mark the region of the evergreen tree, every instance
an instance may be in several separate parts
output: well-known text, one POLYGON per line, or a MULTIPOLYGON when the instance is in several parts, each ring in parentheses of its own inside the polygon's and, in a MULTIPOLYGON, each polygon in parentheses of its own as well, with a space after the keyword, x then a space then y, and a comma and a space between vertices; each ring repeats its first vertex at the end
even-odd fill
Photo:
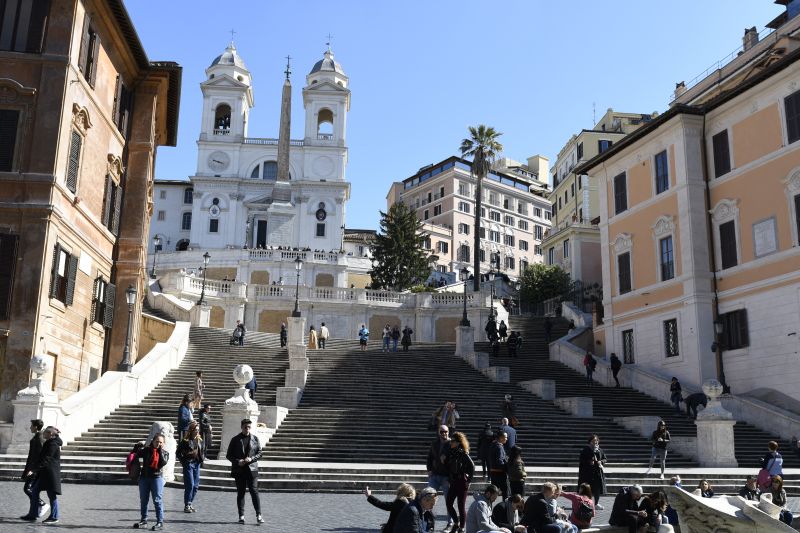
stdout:
POLYGON ((549 299, 564 295, 570 290, 571 282, 570 275, 558 265, 548 265, 537 263, 527 267, 520 277, 521 287, 521 295, 523 300, 530 304, 538 304, 549 299))
POLYGON ((422 245, 427 237, 422 231, 422 222, 417 218, 416 213, 401 202, 391 206, 388 213, 381 212, 380 230, 371 249, 373 257, 373 268, 370 273, 372 278, 372 287, 400 291, 425 281, 430 273, 429 257, 422 245))

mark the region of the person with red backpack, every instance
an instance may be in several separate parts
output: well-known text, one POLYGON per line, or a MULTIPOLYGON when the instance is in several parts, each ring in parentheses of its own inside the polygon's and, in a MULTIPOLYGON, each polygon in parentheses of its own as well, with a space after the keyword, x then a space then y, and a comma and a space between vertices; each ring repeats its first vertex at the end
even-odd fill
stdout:
POLYGON ((138 482, 141 472, 141 463, 138 459, 140 450, 144 449, 145 441, 138 441, 128 455, 126 460, 125 467, 128 474, 129 478, 135 482, 138 482))
POLYGON ((587 380, 589 386, 593 386, 593 380, 592 376, 597 364, 597 362, 593 355, 590 351, 587 351, 583 361, 584 366, 586 370, 587 380))

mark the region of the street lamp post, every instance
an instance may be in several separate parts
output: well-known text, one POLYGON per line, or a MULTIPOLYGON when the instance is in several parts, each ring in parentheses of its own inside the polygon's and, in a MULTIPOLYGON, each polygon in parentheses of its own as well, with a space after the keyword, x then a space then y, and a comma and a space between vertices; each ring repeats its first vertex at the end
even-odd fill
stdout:
POLYGON ((132 372, 132 365, 130 358, 130 343, 132 323, 132 316, 133 306, 136 300, 137 290, 130 284, 125 293, 129 311, 128 324, 123 353, 123 359, 118 366, 118 371, 123 372, 132 372))
POLYGON ((467 327, 471 325, 468 319, 467 314, 467 283, 469 274, 469 270, 465 267, 460 270, 460 278, 464 285, 463 312, 462 319, 460 323, 461 326, 467 327))
POLYGON ((154 279, 156 278, 156 267, 157 255, 161 243, 161 239, 157 234, 153 239, 154 246, 153 263, 151 273, 151 278, 154 279))
POLYGON ((492 268, 488 273, 488 277, 490 284, 491 299, 490 316, 494 317, 495 315, 494 301, 495 295, 495 288, 494 281, 496 277, 496 274, 492 268))
POLYGON ((207 272, 207 267, 210 261, 210 254, 207 252, 205 252, 202 257, 203 257, 203 262, 204 266, 203 271, 203 278, 201 290, 201 294, 200 298, 197 303, 199 305, 204 305, 205 303, 204 299, 205 293, 206 280, 207 272))
POLYGON ((723 351, 724 349, 728 348, 722 340, 724 331, 724 321, 718 317, 714 322, 715 341, 712 345, 712 349, 715 353, 717 362, 718 378, 723 387, 723 393, 730 393, 730 388, 727 383, 724 370, 723 351))
POLYGON ((301 313, 299 309, 299 289, 300 273, 302 269, 303 262, 299 256, 294 260, 296 272, 296 286, 295 305, 294 309, 292 313, 292 317, 302 317, 301 313))

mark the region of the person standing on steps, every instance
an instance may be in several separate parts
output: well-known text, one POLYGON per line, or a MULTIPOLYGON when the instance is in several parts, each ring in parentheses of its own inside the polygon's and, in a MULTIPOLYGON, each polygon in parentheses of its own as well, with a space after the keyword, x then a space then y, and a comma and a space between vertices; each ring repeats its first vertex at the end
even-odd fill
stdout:
POLYGON ((600 441, 598 435, 592 434, 589 439, 587 445, 581 450, 579 461, 578 486, 587 482, 591 488, 595 504, 596 509, 603 510, 603 506, 599 502, 601 495, 605 493, 605 481, 604 468, 607 458, 600 445, 600 441))
POLYGON ((136 529, 147 529, 147 522, 149 501, 152 495, 156 516, 156 523, 152 529, 157 530, 163 529, 163 491, 164 487, 163 470, 169 460, 169 452, 164 449, 165 437, 159 433, 154 436, 150 444, 139 451, 139 458, 142 462, 141 474, 138 482, 140 502, 140 521, 132 526, 136 529))
POLYGON ((245 385, 245 388, 249 393, 251 399, 255 400, 255 396, 257 391, 257 382, 256 377, 254 372, 252 379, 245 385))
POLYGON ((768 452, 762 457, 760 470, 758 475, 759 479, 759 488, 763 491, 767 491, 771 485, 771 479, 777 476, 783 476, 782 466, 783 462, 782 455, 778 452, 779 444, 775 441, 768 442, 768 452))
POLYGON ((489 462, 490 480, 492 484, 499 488, 503 495, 503 500, 507 499, 510 491, 508 482, 507 465, 508 461, 505 449, 505 445, 508 439, 507 434, 503 431, 498 431, 496 438, 491 444, 489 450, 489 462))
POLYGON ((412 333, 413 335, 413 331, 407 324, 402 331, 402 336, 401 343, 404 352, 408 352, 409 348, 412 343, 411 338, 412 333))
MULTIPOLYGON (((440 425, 437 438, 431 442, 426 461, 426 467, 428 478, 428 486, 437 491, 441 491, 446 499, 447 498, 449 487, 449 472, 446 464, 446 460, 450 450, 450 441, 449 430, 446 425, 440 425)), ((448 520, 448 525, 452 526, 452 520, 448 520)))
POLYGON ((199 488, 200 470, 204 461, 204 444, 199 432, 199 427, 197 421, 191 421, 187 436, 179 443, 176 451, 176 455, 182 466, 183 472, 184 494, 184 513, 191 513, 197 511, 193 506, 193 502, 199 488))
POLYGON ((395 325, 392 329, 391 333, 392 345, 392 352, 397 352, 397 347, 401 337, 401 333, 399 327, 399 325, 395 325))
POLYGON ((319 336, 319 345, 321 349, 326 349, 326 343, 330 335, 329 330, 324 321, 321 324, 319 336))
POLYGON ((391 331, 391 327, 387 323, 382 332, 382 351, 387 354, 390 350, 391 331))
POLYGON ((597 362, 593 355, 591 351, 587 351, 584 358, 583 362, 586 372, 588 386, 593 386, 593 373, 596 367, 597 362))
POLYGON ((370 504, 382 510, 390 512, 389 518, 381 529, 381 533, 393 533, 397 518, 400 513, 409 503, 415 499, 416 495, 415 489, 409 483, 403 483, 398 486, 395 499, 391 502, 387 501, 383 501, 372 495, 368 485, 364 490, 364 494, 370 504))
MULTIPOLYGON (((32 489, 33 485, 36 480, 33 471, 38 461, 43 445, 42 433, 43 421, 39 419, 31 419, 30 431, 33 435, 29 442, 29 449, 25 465, 22 476, 22 480, 24 481, 23 490, 29 500, 32 498, 32 489)), ((50 507, 40 497, 38 500, 39 510, 37 517, 41 517, 50 507)))
POLYGON ((318 347, 318 336, 314 326, 312 325, 310 328, 308 338, 308 349, 316 350, 318 347))
POLYGON ((659 459, 661 471, 660 475, 660 479, 664 479, 664 475, 667 453, 667 449, 670 439, 670 435, 665 422, 662 420, 658 422, 656 430, 652 434, 651 439, 652 445, 651 456, 648 469, 645 473, 646 476, 651 472, 655 459, 659 459))
POLYGON ((482 465, 482 470, 485 481, 489 481, 488 459, 490 446, 495 437, 495 435, 490 422, 486 422, 483 430, 477 440, 477 455, 482 465))
POLYGON ((443 426, 447 426, 450 431, 454 431, 456 427, 456 423, 460 416, 456 408, 456 404, 451 400, 449 400, 441 407, 435 411, 432 418, 434 427, 443 426))
POLYGON ((671 379, 670 388, 670 400, 673 405, 675 410, 677 414, 681 414, 680 403, 683 401, 681 384, 677 378, 673 376, 671 379))
POLYGON ((183 440, 189 427, 189 424, 193 419, 191 407, 191 400, 188 394, 184 396, 178 410, 178 425, 179 440, 183 440))
POLYGON ((510 489, 510 494, 524 496, 525 494, 525 480, 527 476, 524 463, 522 456, 522 448, 515 446, 509 450, 507 467, 510 489))
POLYGON ((466 521, 466 501, 469 487, 474 476, 475 466, 469 455, 469 444, 465 434, 455 431, 449 443, 450 447, 445 462, 448 472, 449 489, 445 499, 450 522, 459 524, 457 531, 463 531, 466 521), (458 505, 458 512, 457 514, 453 504, 457 499, 458 505))
POLYGON ((202 378, 202 371, 197 371, 196 374, 194 391, 193 392, 191 408, 192 410, 200 408, 202 402, 204 389, 204 384, 202 378))
POLYGON ((552 327, 552 323, 550 319, 550 317, 545 317, 544 323, 544 327, 545 341, 548 345, 551 341, 552 327))
POLYGON ((237 320, 237 324, 234 330, 233 335, 236 340, 238 340, 238 345, 243 347, 246 331, 245 325, 239 320, 237 320))
POLYGON ((280 329, 280 346, 281 348, 286 347, 288 338, 288 334, 287 327, 285 323, 282 323, 280 329))
POLYGON ((502 321, 501 319, 498 329, 499 338, 500 342, 505 342, 508 335, 508 328, 503 319, 502 321))
POLYGON ((622 361, 618 358, 616 354, 612 352, 610 356, 610 369, 611 367, 613 377, 616 383, 615 388, 620 388, 621 386, 618 377, 618 375, 622 367, 622 361))
POLYGON ((493 345, 498 341, 499 335, 497 325, 495 320, 493 316, 490 316, 487 323, 485 327, 485 333, 486 331, 488 341, 493 345))
POLYGON ((62 494, 61 481, 60 449, 63 443, 59 436, 59 430, 52 426, 48 426, 42 433, 44 441, 35 464, 30 471, 30 477, 35 479, 31 488, 29 513, 21 518, 26 521, 36 521, 42 512, 39 504, 41 491, 46 492, 49 500, 50 514, 42 523, 47 524, 57 524, 59 520, 59 507, 57 496, 62 494))
POLYGON ((506 340, 507 348, 509 357, 516 357, 517 353, 518 341, 519 337, 515 331, 512 331, 509 336, 507 342, 506 340))
POLYGON ((212 444, 213 438, 213 428, 210 419, 211 405, 207 402, 199 413, 199 429, 203 444, 203 455, 206 456, 212 444))
POLYGON ((244 418, 241 422, 241 433, 232 438, 227 449, 226 459, 231 463, 231 475, 235 481, 237 492, 237 507, 240 525, 245 523, 244 506, 245 492, 249 491, 254 509, 256 513, 256 520, 259 525, 264 523, 261 512, 260 501, 258 490, 258 466, 257 462, 262 456, 261 446, 258 437, 251 433, 252 421, 244 418))
POLYGON ((366 351, 369 338, 369 331, 365 324, 361 324, 361 328, 360 328, 358 333, 360 350, 362 351, 366 351))
POLYGON ((509 423, 509 418, 503 418, 500 420, 499 431, 507 434, 507 439, 504 445, 505 450, 507 455, 509 453, 510 449, 516 446, 516 441, 517 435, 516 431, 509 423))

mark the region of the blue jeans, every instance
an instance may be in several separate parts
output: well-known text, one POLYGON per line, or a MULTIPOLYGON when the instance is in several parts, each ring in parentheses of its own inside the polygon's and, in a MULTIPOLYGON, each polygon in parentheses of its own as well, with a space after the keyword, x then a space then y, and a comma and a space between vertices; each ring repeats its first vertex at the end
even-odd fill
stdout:
POLYGON ((199 487, 200 471, 200 464, 196 462, 187 462, 183 467, 184 497, 184 506, 188 505, 193 502, 199 487))
POLYGON ((141 520, 146 521, 148 513, 148 507, 151 494, 152 496, 155 509, 157 522, 163 522, 163 509, 162 500, 164 484, 163 477, 147 478, 143 476, 139 480, 139 486, 140 506, 141 520))
MULTIPOLYGON (((31 488, 30 501, 30 506, 28 516, 33 517, 37 517, 40 509, 40 496, 41 490, 39 487, 39 482, 38 480, 33 483, 31 488)), ((57 498, 57 494, 51 490, 46 491, 51 507, 49 518, 58 519, 59 517, 59 508, 57 498)))
POLYGON ((392 339, 393 345, 392 351, 395 352, 397 352, 398 340, 399 339, 392 339))
POLYGON ((445 498, 449 490, 449 479, 447 475, 431 474, 428 481, 428 486, 442 492, 445 498))
POLYGON ((383 340, 383 350, 388 352, 389 351, 390 341, 391 339, 388 337, 384 337, 383 340))

